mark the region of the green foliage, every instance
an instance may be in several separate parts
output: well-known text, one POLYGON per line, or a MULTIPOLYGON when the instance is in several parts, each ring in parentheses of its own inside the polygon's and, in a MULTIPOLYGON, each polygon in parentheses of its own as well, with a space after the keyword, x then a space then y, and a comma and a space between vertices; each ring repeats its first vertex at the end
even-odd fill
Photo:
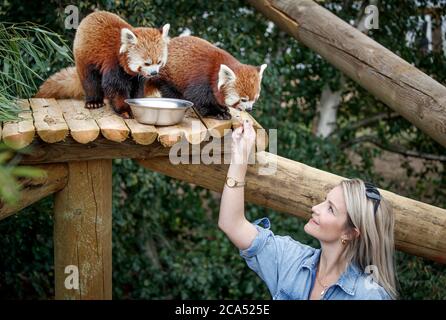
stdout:
POLYGON ((17 97, 24 98, 31 97, 35 92, 37 87, 36 83, 45 80, 41 75, 47 72, 49 61, 58 58, 67 61, 71 60, 70 50, 59 35, 33 23, 16 23, 0 22, 0 106, 0 121, 16 119, 20 110, 14 101, 17 97))
POLYGON ((20 194, 20 185, 16 181, 17 178, 25 177, 28 178, 40 178, 46 175, 46 171, 30 166, 17 166, 17 159, 9 148, 2 144, 0 146, 0 181, 2 182, 0 185, 0 198, 9 205, 13 205, 17 204, 20 194))
MULTIPOLYGON (((32 96, 37 88, 37 83, 45 80, 43 76, 48 70, 48 63, 53 60, 72 61, 70 50, 61 36, 43 27, 30 22, 16 23, 0 22, 0 121, 16 120, 21 109, 14 101, 18 98, 27 98, 32 96)), ((10 205, 17 203, 19 195, 20 187, 16 182, 16 177, 40 177, 45 173, 35 168, 17 167, 17 160, 12 151, 2 143, 0 149, 0 198, 10 205)))
MULTIPOLYGON (((81 1, 78 6, 82 17, 97 8, 118 13, 134 25, 159 27, 166 23, 171 23, 170 36, 176 36, 187 29, 227 50, 243 62, 258 65, 268 63, 262 86, 262 95, 252 114, 264 127, 278 129, 278 155, 347 177, 358 177, 376 182, 383 188, 441 207, 446 207, 446 178, 443 167, 432 161, 424 161, 421 172, 414 172, 408 160, 402 164, 408 178, 419 179, 416 185, 386 180, 377 174, 372 164, 382 154, 382 150, 363 143, 351 143, 360 135, 366 133, 378 138, 385 143, 395 143, 408 149, 431 154, 445 154, 442 147, 400 116, 375 122, 365 128, 353 126, 357 122, 382 113, 389 113, 389 108, 348 79, 343 91, 343 101, 338 112, 338 130, 326 140, 314 136, 312 127, 323 86, 328 83, 334 89, 339 87, 340 74, 322 58, 275 27, 271 28, 267 20, 244 1, 137 0, 81 1), (355 152, 361 159, 355 163, 351 160, 348 152, 355 152)), ((237 250, 217 227, 219 197, 204 189, 143 169, 129 159, 113 160, 113 293, 115 299, 212 299, 266 299, 270 297, 266 287, 238 254, 237 250)), ((47 198, 25 209, 19 214, 0 222, 0 240, 3 245, 0 250, 0 298, 48 298, 53 296, 53 275, 51 199, 47 198)), ((416 6, 424 6, 426 1, 411 0, 403 6, 394 1, 380 1, 380 29, 371 31, 369 35, 442 83, 446 78, 445 58, 437 53, 421 53, 418 42, 404 43, 404 35, 410 31, 419 39, 421 31, 416 6)), ((397 263, 402 299, 446 299, 446 278, 443 265, 398 252, 397 263)), ((43 24, 72 41, 75 30, 64 30, 64 8, 70 2, 50 0, 43 7, 32 2, 29 9, 18 1, 6 1, 0 12, 0 21, 19 22, 29 20, 43 24)), ((257 206, 246 204, 246 214, 249 220, 269 216, 275 234, 287 234, 306 244, 318 247, 318 242, 303 232, 303 221, 257 206)), ((357 19, 359 5, 357 1, 341 2, 352 4, 343 8, 338 0, 324 3, 332 11, 346 21, 357 19)), ((70 61, 41 60, 47 67, 47 74, 70 64, 70 61)))

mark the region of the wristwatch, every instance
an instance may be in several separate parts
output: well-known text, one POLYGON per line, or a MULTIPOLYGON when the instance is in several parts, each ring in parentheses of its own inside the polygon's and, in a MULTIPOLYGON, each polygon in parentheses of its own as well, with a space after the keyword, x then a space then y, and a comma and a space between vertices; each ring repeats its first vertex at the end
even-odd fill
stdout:
POLYGON ((231 188, 236 187, 238 187, 246 185, 246 182, 240 182, 231 177, 227 176, 229 177, 226 177, 226 185, 231 188))

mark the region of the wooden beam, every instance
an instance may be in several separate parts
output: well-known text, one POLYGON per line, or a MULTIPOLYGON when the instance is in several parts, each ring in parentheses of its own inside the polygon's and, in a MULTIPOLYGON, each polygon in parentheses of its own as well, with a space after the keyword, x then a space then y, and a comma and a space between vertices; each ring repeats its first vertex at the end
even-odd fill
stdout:
POLYGON ((55 299, 112 299, 112 160, 89 160, 91 161, 68 162, 69 177, 66 187, 55 195, 54 214, 55 286, 55 299))
POLYGON ((46 176, 42 178, 36 178, 32 179, 28 178, 19 178, 18 182, 21 186, 20 197, 16 205, 9 205, 1 201, 0 202, 0 220, 5 218, 42 199, 64 188, 68 179, 68 170, 66 164, 49 164, 45 165, 39 165, 34 167, 40 169, 47 171, 46 176))
POLYGON ((377 98, 382 101, 436 141, 446 148, 446 88, 436 81, 392 52, 362 33, 321 6, 310 0, 248 0, 252 5, 286 32, 322 56, 329 62, 359 84, 377 98))
MULTIPOLYGON (((56 163, 74 161, 83 161, 97 159, 109 159, 132 158, 144 159, 162 156, 168 156, 171 148, 165 147, 158 141, 148 145, 141 145, 129 140, 119 143, 101 137, 86 144, 80 144, 71 137, 67 137, 65 141, 49 144, 36 139, 30 147, 30 152, 22 156, 19 164, 28 165, 47 163, 56 163)), ((200 151, 209 143, 218 143, 220 139, 213 137, 202 142, 194 148, 190 145, 188 147, 190 155, 200 151)), ((225 141, 225 139, 231 138, 230 132, 220 141, 225 141)), ((221 152, 225 152, 224 148, 221 152)))
MULTIPOLYGON (((328 191, 345 178, 266 152, 258 152, 258 163, 249 166, 246 178, 245 197, 246 201, 282 212, 292 214, 307 220, 311 217, 311 207, 323 201, 328 191), (272 170, 275 165, 276 169, 272 175, 260 174, 261 170, 272 170)), ((446 210, 414 200, 380 189, 384 197, 389 200, 392 205, 395 216, 395 239, 396 249, 415 255, 446 264, 446 210)), ((151 170, 160 172, 171 177, 189 182, 217 192, 222 192, 228 168, 228 164, 186 164, 172 165, 167 157, 161 157, 138 161, 141 165, 151 170)))

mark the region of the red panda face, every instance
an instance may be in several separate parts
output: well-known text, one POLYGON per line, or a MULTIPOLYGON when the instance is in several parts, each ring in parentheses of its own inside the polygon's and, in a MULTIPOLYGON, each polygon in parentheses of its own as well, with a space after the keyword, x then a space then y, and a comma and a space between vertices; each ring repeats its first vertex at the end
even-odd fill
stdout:
POLYGON ((147 78, 157 75, 162 67, 164 67, 167 62, 168 54, 168 41, 169 43, 168 33, 170 25, 166 24, 162 29, 150 28, 135 28, 133 32, 128 29, 122 29, 121 34, 121 48, 120 52, 126 52, 128 65, 130 70, 147 78))
POLYGON ((221 65, 219 75, 219 80, 218 84, 219 88, 222 88, 225 102, 226 105, 232 107, 245 111, 251 111, 255 102, 257 101, 260 95, 261 87, 261 81, 263 73, 267 65, 265 64, 260 67, 256 67, 248 65, 243 65, 236 69, 235 72, 225 65, 221 65))

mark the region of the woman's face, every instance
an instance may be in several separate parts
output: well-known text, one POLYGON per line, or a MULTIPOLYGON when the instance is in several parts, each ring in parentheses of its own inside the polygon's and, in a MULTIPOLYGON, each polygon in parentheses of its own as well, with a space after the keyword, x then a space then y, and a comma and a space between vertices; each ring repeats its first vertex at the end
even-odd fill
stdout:
POLYGON ((304 227, 305 232, 318 239, 319 241, 328 243, 337 242, 341 243, 341 237, 345 238, 347 216, 347 212, 342 188, 339 184, 331 190, 327 195, 325 201, 317 205, 312 207, 312 217, 304 227))

